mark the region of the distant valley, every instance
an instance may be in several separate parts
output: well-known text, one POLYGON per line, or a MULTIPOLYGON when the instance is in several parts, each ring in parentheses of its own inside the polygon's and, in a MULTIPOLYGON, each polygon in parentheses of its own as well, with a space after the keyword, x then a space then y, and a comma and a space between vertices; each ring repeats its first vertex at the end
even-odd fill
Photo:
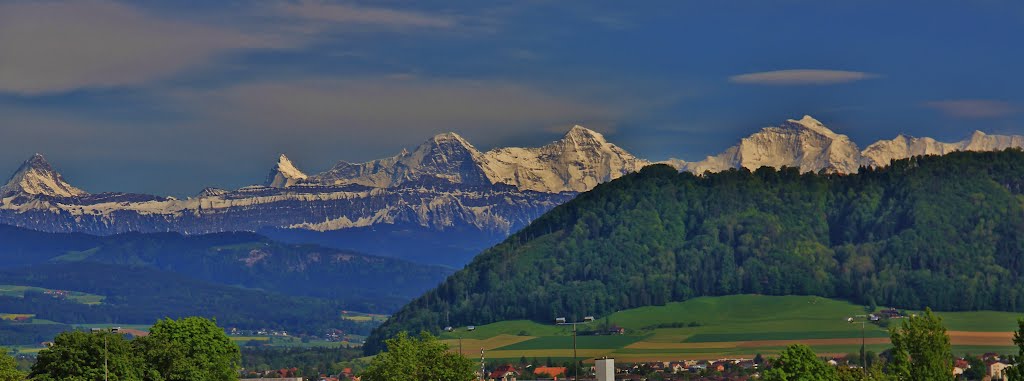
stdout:
POLYGON ((451 273, 450 269, 310 245, 282 244, 252 233, 226 233, 186 236, 176 233, 132 233, 109 236, 40 232, 0 225, 0 284, 24 286, 87 293, 101 298, 101 303, 85 304, 36 292, 27 292, 24 296, 0 295, 0 311, 33 315, 37 318, 71 324, 96 323, 147 324, 164 317, 199 315, 216 317, 227 326, 248 329, 272 328, 307 334, 321 333, 326 329, 345 328, 366 334, 371 325, 347 322, 339 315, 342 310, 390 313, 410 299, 433 287, 451 273))

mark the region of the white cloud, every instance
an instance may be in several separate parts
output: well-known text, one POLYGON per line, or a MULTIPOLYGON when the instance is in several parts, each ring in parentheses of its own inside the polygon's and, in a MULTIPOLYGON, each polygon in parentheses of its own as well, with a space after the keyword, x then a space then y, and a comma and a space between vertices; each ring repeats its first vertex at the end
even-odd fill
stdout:
POLYGON ((793 85, 829 85, 853 82, 877 77, 877 75, 868 73, 855 71, 833 70, 795 69, 793 70, 783 70, 749 73, 732 76, 729 79, 730 82, 741 84, 768 85, 782 86, 793 85))
POLYGON ((953 100, 933 101, 924 103, 925 107, 935 109, 949 116, 959 118, 993 118, 1006 116, 1021 112, 1021 108, 1005 101, 976 99, 962 99, 958 100, 953 100))
POLYGON ((309 20, 345 24, 365 24, 396 27, 436 28, 448 28, 456 25, 455 19, 447 16, 383 8, 375 8, 349 5, 319 0, 301 0, 278 3, 277 9, 282 15, 296 17, 309 20))
POLYGON ((206 63, 224 52, 245 49, 278 47, 283 43, 273 37, 247 33, 236 30, 163 18, 120 3, 100 0, 89 0, 77 2, 17 2, 0 5, 0 52, 4 52, 0 64, 0 91, 28 95, 64 92, 84 88, 136 85, 169 77, 187 68, 206 63))

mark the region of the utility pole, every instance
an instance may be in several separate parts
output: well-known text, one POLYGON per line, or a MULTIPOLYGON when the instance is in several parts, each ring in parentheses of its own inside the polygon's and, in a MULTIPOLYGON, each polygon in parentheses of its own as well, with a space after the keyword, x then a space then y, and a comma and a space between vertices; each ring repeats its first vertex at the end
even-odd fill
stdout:
POLYGON ((579 364, 577 356, 577 344, 576 340, 577 334, 577 325, 582 324, 586 324, 590 323, 594 321, 594 316, 586 316, 583 321, 579 322, 567 322, 565 318, 556 318, 556 325, 570 325, 573 327, 572 334, 573 332, 573 337, 572 341, 573 345, 573 360, 574 380, 578 380, 578 372, 579 364))
POLYGON ((108 356, 107 339, 107 335, 104 335, 104 379, 105 381, 109 381, 108 376, 109 378, 108 367, 108 356))
POLYGON ((867 378, 866 355, 866 348, 865 327, 868 317, 867 315, 857 315, 848 318, 847 321, 852 324, 857 322, 858 319, 861 325, 862 331, 862 345, 860 351, 860 355, 862 362, 862 375, 864 380, 868 379, 867 378))

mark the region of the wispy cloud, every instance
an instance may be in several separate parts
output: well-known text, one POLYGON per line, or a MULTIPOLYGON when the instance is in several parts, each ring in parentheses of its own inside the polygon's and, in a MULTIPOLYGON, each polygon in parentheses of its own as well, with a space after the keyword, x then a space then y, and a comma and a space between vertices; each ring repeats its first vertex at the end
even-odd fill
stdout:
POLYGON ((368 148, 367 152, 395 146, 397 139, 415 143, 438 132, 457 131, 481 146, 497 144, 505 138, 535 135, 529 131, 541 131, 553 125, 570 125, 574 123, 605 123, 619 119, 626 113, 630 103, 585 98, 576 93, 553 92, 518 83, 499 80, 433 79, 401 75, 373 77, 345 80, 326 78, 285 79, 243 83, 209 90, 184 90, 173 95, 167 102, 181 105, 187 113, 230 134, 273 144, 286 142, 310 144, 309 135, 334 145, 338 139, 359 142, 359 149, 368 148))
POLYGON ((937 110, 948 116, 959 118, 979 119, 982 118, 996 118, 1011 115, 1023 111, 1020 107, 1008 102, 996 100, 974 99, 961 99, 957 100, 947 100, 926 102, 923 106, 937 110))
POLYGON ((783 86, 798 85, 827 85, 847 83, 878 77, 877 75, 865 72, 836 70, 798 69, 792 70, 783 70, 749 73, 731 76, 728 80, 733 83, 742 84, 783 86))
POLYGON ((189 19, 187 14, 149 11, 131 4, 107 0, 85 0, 81 1, 17 1, 0 5, 0 92, 32 96, 62 93, 82 89, 144 85, 172 77, 186 71, 208 67, 229 55, 253 50, 302 48, 325 33, 347 27, 359 27, 362 33, 370 25, 380 29, 444 29, 457 25, 454 17, 386 8, 356 6, 313 0, 274 3, 270 6, 254 6, 223 16, 231 21, 214 24, 209 16, 189 19))
POLYGON ((34 95, 63 92, 84 88, 135 85, 168 77, 185 69, 210 62, 226 51, 279 47, 283 43, 273 37, 226 28, 168 19, 119 3, 100 0, 88 0, 79 2, 17 2, 0 5, 0 51, 4 55, 0 62, 0 92, 34 95))
POLYGON ((282 15, 317 21, 348 24, 362 24, 399 27, 432 28, 448 28, 456 25, 456 19, 449 16, 402 10, 357 6, 319 0, 300 0, 279 3, 276 8, 282 15))

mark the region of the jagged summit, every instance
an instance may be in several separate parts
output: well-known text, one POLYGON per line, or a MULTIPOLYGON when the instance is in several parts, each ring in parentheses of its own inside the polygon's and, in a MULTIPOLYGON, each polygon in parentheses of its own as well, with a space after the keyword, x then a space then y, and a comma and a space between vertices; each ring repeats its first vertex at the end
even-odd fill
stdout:
POLYGON ((805 115, 800 120, 790 119, 778 126, 767 127, 741 140, 739 144, 728 149, 722 153, 698 162, 684 162, 680 160, 669 160, 664 162, 677 168, 695 173, 714 172, 741 167, 753 170, 762 166, 779 167, 797 167, 806 172, 856 173, 861 166, 876 167, 889 165, 891 161, 919 155, 942 155, 957 151, 992 151, 1024 146, 1024 136, 990 135, 977 130, 964 140, 952 143, 940 142, 928 137, 913 137, 901 133, 891 140, 882 140, 872 143, 862 151, 845 135, 836 133, 811 116, 805 115))
POLYGON ((765 127, 760 131, 744 139, 737 145, 716 156, 710 156, 703 161, 685 164, 686 169, 694 173, 713 172, 742 167, 752 170, 763 166, 778 167, 797 167, 804 171, 822 171, 848 173, 856 172, 860 164, 860 153, 856 145, 845 135, 835 133, 813 117, 806 115, 798 120, 790 119, 778 126, 765 127))
POLYGON ((8 182, 0 190, 0 196, 6 197, 12 195, 19 194, 40 195, 54 197, 73 197, 87 195, 88 193, 69 184, 62 177, 47 161, 42 154, 36 153, 22 164, 10 178, 8 182))
POLYGON ((575 125, 563 135, 563 140, 569 139, 576 140, 592 140, 596 141, 605 142, 606 141, 603 135, 595 131, 580 125, 575 125))
POLYGON ((266 185, 270 187, 279 188, 283 188, 291 186, 307 179, 307 175, 295 167, 289 158, 285 154, 281 154, 276 165, 270 171, 266 185))
POLYGON ((484 169, 491 182, 512 185, 520 189, 551 193, 569 191, 580 192, 588 190, 599 184, 638 170, 649 163, 606 141, 604 135, 576 124, 560 139, 539 148, 522 148, 516 147, 492 149, 484 154, 484 169))
POLYGON ((211 187, 207 187, 200 192, 195 196, 200 197, 210 197, 221 196, 230 192, 226 190, 219 188, 211 187))
POLYGON ((800 120, 788 119, 783 125, 783 127, 798 128, 802 128, 817 132, 827 136, 836 136, 837 134, 833 131, 825 126, 823 123, 809 115, 804 115, 800 120))

